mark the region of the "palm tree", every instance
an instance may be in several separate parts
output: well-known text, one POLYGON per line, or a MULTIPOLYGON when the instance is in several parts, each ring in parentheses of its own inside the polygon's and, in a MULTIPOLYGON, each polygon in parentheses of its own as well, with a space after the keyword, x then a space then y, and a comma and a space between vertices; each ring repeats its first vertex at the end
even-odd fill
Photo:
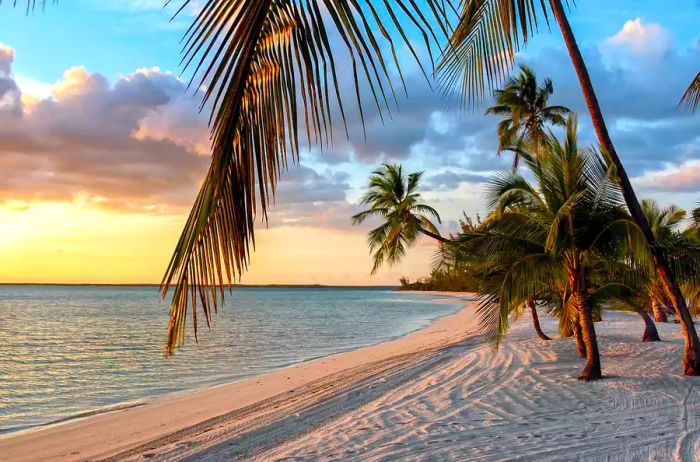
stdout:
POLYGON ((679 106, 685 106, 689 111, 694 112, 700 104, 700 71, 691 83, 679 102, 679 106))
MULTIPOLYGON (((651 199, 643 199, 641 205, 647 219, 658 242, 662 243, 667 242, 675 238, 679 227, 685 218, 686 212, 674 205, 662 208, 657 202, 651 199)), ((648 287, 649 296, 652 307, 652 311, 656 322, 667 322, 665 303, 666 296, 662 285, 656 277, 651 277, 648 287)))
MULTIPOLYGON (((539 86, 535 74, 530 67, 521 64, 520 72, 516 78, 508 77, 503 88, 495 91, 496 105, 487 108, 486 114, 492 114, 504 117, 497 129, 499 140, 498 152, 517 146, 523 143, 530 152, 538 152, 543 146, 547 137, 546 125, 553 125, 564 126, 566 121, 565 117, 571 112, 568 108, 561 106, 548 106, 548 100, 553 91, 553 84, 551 79, 545 79, 539 86)), ((517 168, 519 156, 516 149, 513 168, 517 168)))
MULTIPOLYGON (((506 277, 484 293, 478 310, 484 325, 499 333, 504 331, 508 316, 519 305, 526 302, 544 289, 567 285, 570 293, 565 303, 576 311, 580 324, 586 351, 586 365, 579 379, 584 380, 595 380, 602 377, 596 332, 593 322, 594 306, 592 302, 595 288, 592 277, 593 271, 613 255, 626 234, 631 223, 622 205, 621 197, 600 155, 590 150, 579 149, 576 137, 576 118, 572 116, 567 123, 566 139, 561 143, 551 135, 546 151, 537 156, 524 156, 524 160, 535 179, 535 185, 529 183, 526 178, 516 172, 503 173, 491 181, 489 193, 490 203, 493 210, 486 220, 502 230, 507 230, 511 239, 525 240, 540 244, 544 251, 536 251, 522 259, 508 271, 506 277)), ((485 262, 491 262, 499 246, 510 245, 501 239, 498 244, 483 242, 479 245, 485 262)))
MULTIPOLYGON (((560 28, 571 60, 577 75, 593 126, 609 166, 614 166, 624 199, 630 213, 646 240, 661 282, 669 296, 681 323, 685 344, 683 365, 685 375, 700 375, 700 342, 685 300, 665 255, 655 244, 655 238, 638 200, 626 171, 611 139, 585 63, 568 20, 562 0, 464 0, 459 21, 453 32, 438 69, 443 83, 448 88, 458 88, 465 97, 466 104, 474 106, 483 96, 486 89, 501 81, 513 65, 515 53, 536 32, 542 19, 549 24, 549 17, 553 16, 560 28)), ((691 89, 690 95, 697 94, 691 89)), ((564 0, 568 7, 570 1, 564 0)))
POLYGON ((385 261, 391 265, 398 263, 405 254, 406 248, 412 246, 422 234, 430 237, 442 243, 447 242, 439 233, 431 218, 435 219, 440 223, 439 213, 430 206, 421 203, 421 197, 417 190, 423 171, 404 175, 401 165, 383 164, 378 170, 374 171, 369 180, 369 189, 361 200, 361 205, 369 205, 370 208, 352 216, 353 224, 357 225, 372 217, 378 217, 383 221, 379 226, 368 233, 368 242, 371 251, 375 251, 373 258, 374 262, 372 274, 376 272, 385 261))

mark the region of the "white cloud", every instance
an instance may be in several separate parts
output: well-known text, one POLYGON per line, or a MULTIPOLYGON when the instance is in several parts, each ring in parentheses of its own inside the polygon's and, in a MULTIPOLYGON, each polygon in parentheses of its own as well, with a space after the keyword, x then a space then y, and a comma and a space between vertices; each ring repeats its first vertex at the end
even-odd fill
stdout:
POLYGON ((640 17, 635 19, 626 21, 621 30, 604 41, 603 50, 609 64, 621 64, 635 67, 640 64, 657 64, 672 47, 672 39, 667 30, 657 23, 644 23, 640 17))

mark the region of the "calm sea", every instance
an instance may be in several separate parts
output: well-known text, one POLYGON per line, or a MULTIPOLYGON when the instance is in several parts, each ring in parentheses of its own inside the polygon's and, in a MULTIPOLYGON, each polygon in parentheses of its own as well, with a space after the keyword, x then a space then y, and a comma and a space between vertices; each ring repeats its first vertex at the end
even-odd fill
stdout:
POLYGON ((168 318, 167 305, 161 303, 155 287, 36 286, 0 286, 0 432, 14 431, 141 401, 155 396, 230 381, 280 368, 298 362, 376 343, 403 335, 427 325, 433 319, 456 311, 462 305, 457 299, 452 303, 435 303, 436 296, 403 294, 381 289, 278 288, 237 288, 227 297, 226 306, 214 317, 212 332, 202 328, 198 343, 189 335, 186 345, 173 358, 164 358, 162 349, 168 318))

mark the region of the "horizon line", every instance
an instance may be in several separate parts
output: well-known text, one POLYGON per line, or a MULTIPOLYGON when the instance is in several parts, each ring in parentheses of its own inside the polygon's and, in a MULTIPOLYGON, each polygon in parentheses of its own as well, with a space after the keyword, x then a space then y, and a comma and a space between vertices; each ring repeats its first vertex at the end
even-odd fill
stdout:
MULTIPOLYGON (((235 289, 236 287, 269 288, 363 288, 396 288, 400 285, 352 285, 314 284, 295 284, 273 283, 271 284, 232 284, 223 286, 227 289, 235 289)), ((65 282, 0 282, 0 286, 75 286, 120 287, 160 287, 161 285, 157 283, 93 283, 65 282)))

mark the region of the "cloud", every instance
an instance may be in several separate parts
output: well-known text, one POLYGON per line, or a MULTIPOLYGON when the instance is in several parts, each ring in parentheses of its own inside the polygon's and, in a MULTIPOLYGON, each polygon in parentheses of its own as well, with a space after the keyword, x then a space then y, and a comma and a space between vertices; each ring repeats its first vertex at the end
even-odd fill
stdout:
POLYGON ((425 187, 431 190, 453 190, 460 186, 463 183, 481 183, 485 182, 490 178, 487 176, 462 171, 446 170, 446 171, 428 176, 425 180, 425 187))
POLYGON ((635 58, 644 60, 650 63, 655 63, 671 50, 672 40, 670 34, 660 25, 656 23, 644 23, 640 17, 635 19, 626 21, 621 30, 605 41, 604 48, 615 57, 620 58, 626 55, 630 55, 635 58))
POLYGON ((5 113, 18 114, 22 109, 21 94, 12 74, 12 66, 15 54, 13 49, 0 43, 0 114, 5 113))
MULTIPOLYGON (((154 69, 143 69, 117 79, 112 85, 104 76, 76 67, 66 71, 62 79, 53 86, 50 97, 36 101, 30 110, 0 111, 0 169, 4 172, 0 180, 0 202, 41 200, 86 202, 104 207, 142 211, 182 212, 191 204, 208 162, 207 158, 175 136, 169 136, 171 126, 162 126, 158 137, 146 136, 142 121, 155 127, 156 115, 169 111, 192 113, 194 108, 185 109, 180 102, 185 86, 171 74, 154 69)), ((3 63, 6 75, 11 75, 7 65, 3 63)), ((12 56, 6 50, 1 56, 12 56)))
POLYGON ((659 172, 648 173, 637 180, 641 186, 654 191, 673 192, 691 192, 696 193, 700 192, 700 160, 691 160, 678 165, 673 165, 659 172))

